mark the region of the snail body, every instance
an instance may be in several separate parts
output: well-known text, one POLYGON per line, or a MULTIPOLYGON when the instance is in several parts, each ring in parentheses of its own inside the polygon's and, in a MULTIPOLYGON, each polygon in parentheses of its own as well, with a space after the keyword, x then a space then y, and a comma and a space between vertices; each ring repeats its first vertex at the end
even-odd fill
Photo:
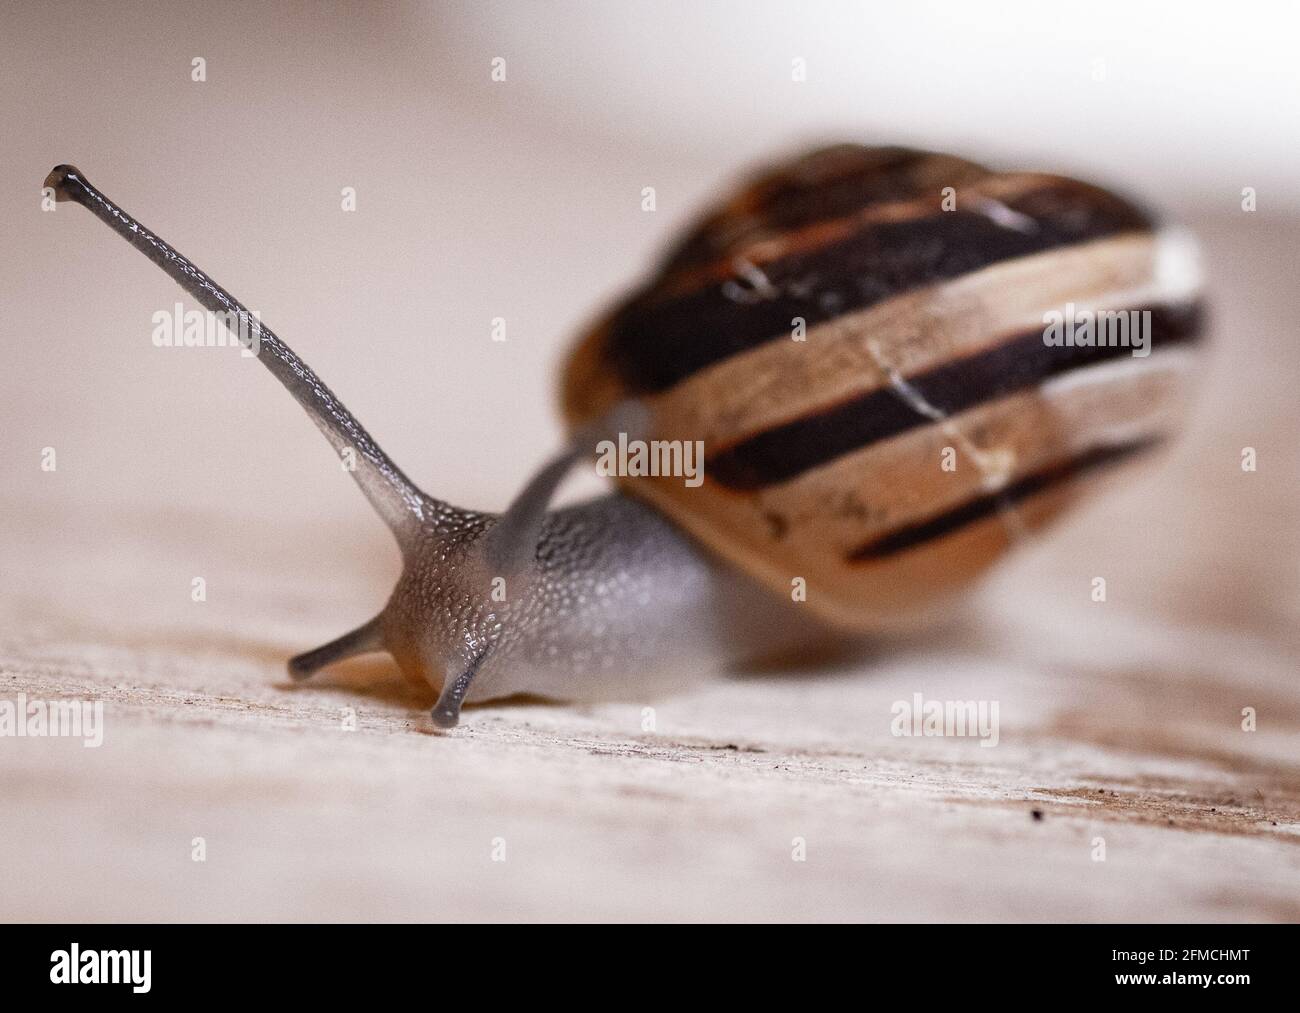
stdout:
POLYGON ((1176 427, 1189 345, 1198 333, 1196 274, 1184 240, 1157 232, 1148 216, 1109 192, 1057 176, 994 173, 958 158, 903 149, 844 146, 813 153, 757 177, 684 239, 653 276, 579 341, 565 369, 561 396, 570 439, 500 515, 463 510, 420 491, 290 348, 193 264, 107 199, 72 166, 58 166, 46 181, 59 199, 79 202, 154 261, 206 308, 256 338, 258 356, 303 407, 339 453, 355 453, 354 477, 402 548, 403 574, 382 613, 358 629, 289 661, 296 679, 353 654, 388 650, 409 679, 439 688, 433 723, 454 727, 463 702, 524 693, 563 699, 633 697, 674 685, 709 661, 764 653, 837 633, 867 633, 922 621, 999 557, 1019 533, 1053 518, 1097 476, 1146 454, 1176 427), (693 483, 676 474, 623 475, 618 492, 552 512, 550 502, 568 471, 612 443, 704 448, 704 469, 693 483), (1141 358, 1098 346, 1053 346, 1044 339, 1043 315, 1066 303, 1104 312, 1145 310, 1153 323, 1141 358))
POLYGON ((403 575, 381 617, 383 648, 392 652, 409 678, 432 681, 438 676, 428 668, 431 651, 444 667, 470 666, 484 643, 489 655, 473 679, 474 700, 525 694, 566 700, 636 699, 677 688, 708 663, 746 655, 761 655, 812 635, 815 630, 790 602, 777 598, 705 549, 655 509, 630 496, 614 493, 547 513, 536 542, 536 563, 528 569, 489 564, 482 549, 495 519, 487 515, 461 532, 431 535, 407 555, 403 575), (495 603, 478 589, 491 588, 499 574, 505 600, 495 603), (465 645, 454 657, 446 658, 446 644, 465 645))

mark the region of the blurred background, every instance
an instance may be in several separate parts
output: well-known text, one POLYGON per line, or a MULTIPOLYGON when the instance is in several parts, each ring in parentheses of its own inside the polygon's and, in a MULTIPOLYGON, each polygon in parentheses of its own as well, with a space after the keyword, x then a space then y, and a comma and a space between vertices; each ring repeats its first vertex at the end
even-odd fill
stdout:
MULTIPOLYGON (((1137 713, 1096 725, 1104 700, 1075 712, 1072 734, 1121 743, 1171 707, 1193 724, 1204 699, 1218 700, 1226 731, 1187 732, 1179 749, 1239 750, 1234 714, 1243 697, 1261 696, 1278 716, 1248 747, 1275 762, 1296 760, 1295 674, 1300 660, 1300 341, 1300 285, 1300 67, 1293 52, 1300 14, 1280 4, 996 3, 619 3, 150 4, 10 3, 0 15, 0 84, 4 133, 0 201, 7 227, 0 258, 4 367, 0 391, 0 661, 31 678, 108 669, 120 681, 172 682, 169 649, 195 671, 195 643, 221 654, 239 677, 185 676, 213 693, 264 684, 283 658, 371 614, 397 571, 387 536, 308 420, 258 364, 224 350, 155 349, 152 316, 181 297, 158 270, 72 204, 42 212, 40 186, 51 166, 67 161, 252 307, 324 378, 419 485, 462 506, 498 509, 561 438, 554 379, 572 337, 643 272, 702 206, 752 164, 830 140, 912 145, 954 152, 998 167, 1066 172, 1129 192, 1192 228, 1203 243, 1213 322, 1201 397, 1184 441, 1158 470, 1078 515, 995 577, 981 594, 980 643, 1000 658, 1151 674, 1137 713), (1092 573, 1107 573, 1120 608, 1081 612, 1077 590, 1092 573), (227 604, 196 611, 187 597, 192 572, 229 592, 227 604), (57 472, 41 471, 44 447, 57 448, 57 472), (1257 449, 1258 471, 1242 472, 1244 447, 1257 449), (655 213, 641 211, 644 186, 656 188, 655 213), (491 341, 493 318, 505 318, 507 341, 491 341), (356 211, 340 208, 346 187, 355 188, 356 211), (1253 188, 1257 210, 1243 211, 1243 188, 1253 188)), ((569 498, 598 489, 592 477, 568 487, 569 498)))

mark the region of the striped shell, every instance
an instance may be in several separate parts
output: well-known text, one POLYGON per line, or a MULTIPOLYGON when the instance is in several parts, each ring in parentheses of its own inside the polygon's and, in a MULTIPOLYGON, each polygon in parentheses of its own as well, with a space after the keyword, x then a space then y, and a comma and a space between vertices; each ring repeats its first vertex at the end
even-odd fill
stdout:
POLYGON ((674 477, 622 479, 626 490, 651 502, 712 549, 784 594, 798 576, 807 580, 807 605, 835 624, 853 630, 883 629, 913 623, 986 569, 1022 532, 1041 526, 1099 478, 1159 444, 1178 423, 1200 317, 1194 249, 1183 235, 1156 229, 1149 215, 1112 193, 1072 179, 1037 173, 997 173, 953 156, 904 149, 843 146, 821 150, 764 173, 703 220, 665 259, 655 276, 590 331, 573 352, 563 375, 563 410, 571 428, 594 418, 623 397, 638 396, 651 408, 653 439, 704 441, 704 482, 695 488, 674 477), (1138 358, 1129 347, 1048 344, 1045 313, 1149 309, 1150 356, 1138 358))

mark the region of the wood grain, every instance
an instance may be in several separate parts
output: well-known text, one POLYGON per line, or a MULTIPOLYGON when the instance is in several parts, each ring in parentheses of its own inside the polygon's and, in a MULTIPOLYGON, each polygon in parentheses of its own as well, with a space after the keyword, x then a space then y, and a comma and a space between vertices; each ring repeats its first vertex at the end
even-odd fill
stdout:
MULTIPOLYGON (((386 659, 354 663, 302 687, 288 683, 282 659, 349 621, 389 564, 379 543, 357 546, 359 590, 330 594, 313 576, 305 538, 265 548, 257 573, 232 518, 113 517, 113 544, 66 546, 31 518, 27 551, 46 566, 3 597, 2 695, 105 700, 107 733, 98 750, 60 739, 0 739, 0 916, 9 919, 471 919, 1294 920, 1300 916, 1300 710, 1287 684, 1294 665, 1270 646, 1168 625, 1154 630, 1119 615, 1079 622, 1078 609, 1027 608, 1022 574, 989 591, 982 612, 934 639, 893 645, 850 665, 723 678, 686 695, 655 701, 655 731, 643 731, 641 705, 578 707, 530 704, 470 708, 454 735, 433 735, 426 712, 433 699, 409 688, 386 659), (970 739, 894 737, 890 706, 913 695, 1000 702, 1000 738, 994 749, 970 739), (228 545, 240 561, 210 575, 208 602, 189 602, 185 574, 199 542, 228 545), (1240 707, 1257 707, 1259 731, 1240 731, 1240 707), (207 861, 191 861, 192 838, 205 838, 207 861), (806 841, 807 861, 792 861, 793 839, 806 841), (506 861, 492 861, 494 839, 505 839, 506 861), (357 730, 343 731, 345 707, 355 710, 357 730), (1098 838, 1105 838, 1106 861, 1093 861, 1098 838)), ((1040 557, 1026 568, 1041 588, 1048 562, 1040 557)))

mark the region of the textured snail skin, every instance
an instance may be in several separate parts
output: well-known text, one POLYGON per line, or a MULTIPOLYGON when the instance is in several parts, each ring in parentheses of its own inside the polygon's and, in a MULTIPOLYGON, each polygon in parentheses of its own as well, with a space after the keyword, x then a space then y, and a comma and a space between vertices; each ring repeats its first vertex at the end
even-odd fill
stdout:
POLYGON ((93 187, 76 167, 62 165, 44 181, 60 201, 79 202, 157 264, 205 307, 249 328, 260 343, 259 358, 295 397, 338 451, 356 450, 355 479, 396 537, 404 559, 402 576, 382 613, 364 626, 290 661, 288 670, 298 680, 339 659, 365 652, 389 650, 407 678, 441 690, 432 718, 439 728, 455 726, 463 702, 525 693, 563 699, 643 697, 697 677, 701 666, 715 667, 718 660, 762 653, 820 632, 790 603, 772 597, 740 573, 720 563, 656 511, 618 493, 545 514, 546 496, 539 498, 531 541, 517 558, 489 562, 491 537, 502 516, 459 509, 418 490, 315 374, 281 340, 204 273, 93 187))
POLYGON ((407 565, 381 618, 383 643, 409 676, 439 686, 444 674, 469 670, 486 650, 467 697, 472 700, 526 693, 561 699, 643 698, 687 682, 718 660, 770 649, 812 632, 794 606, 764 592, 743 575, 715 561, 655 510, 621 495, 608 495, 546 516, 533 569, 505 579, 506 602, 494 603, 485 591, 494 579, 479 550, 496 517, 465 513, 463 526, 423 532, 404 546, 407 565))

